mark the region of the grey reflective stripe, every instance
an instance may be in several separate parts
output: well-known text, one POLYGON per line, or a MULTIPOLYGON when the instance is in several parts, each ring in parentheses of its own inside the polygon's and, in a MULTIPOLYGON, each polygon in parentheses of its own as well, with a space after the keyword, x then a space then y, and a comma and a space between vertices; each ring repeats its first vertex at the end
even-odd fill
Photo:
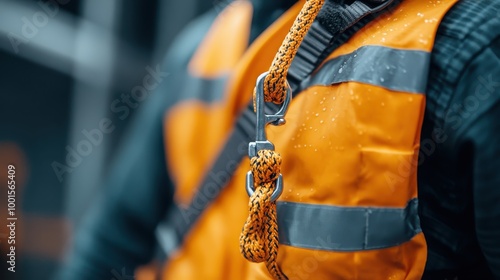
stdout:
POLYGON ((175 94, 179 94, 178 102, 189 100, 197 100, 201 101, 205 103, 213 103, 219 101, 223 98, 228 78, 228 74, 222 75, 218 77, 211 79, 204 78, 193 76, 187 74, 182 78, 185 82, 181 92, 175 94))
POLYGON ((319 70, 302 84, 300 88, 306 88, 315 85, 328 85, 351 81, 359 82, 383 87, 391 90, 415 93, 425 93, 427 83, 430 64, 430 53, 424 51, 395 49, 381 46, 364 46, 352 53, 338 57, 326 62, 319 70))
POLYGON ((285 202, 278 202, 278 222, 280 243, 294 247, 335 251, 357 251, 386 248, 396 246, 410 240, 421 231, 418 213, 418 199, 412 199, 405 208, 370 208, 342 207, 285 202))

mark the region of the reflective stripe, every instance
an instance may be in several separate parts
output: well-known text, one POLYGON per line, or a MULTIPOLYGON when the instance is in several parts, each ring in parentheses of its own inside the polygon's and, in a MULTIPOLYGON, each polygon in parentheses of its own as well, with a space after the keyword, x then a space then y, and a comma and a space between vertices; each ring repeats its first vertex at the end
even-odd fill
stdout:
POLYGON ((328 61, 309 79, 305 80, 301 88, 306 88, 315 85, 329 85, 351 81, 359 82, 383 87, 390 90, 414 93, 425 93, 427 83, 430 64, 430 53, 424 51, 395 49, 381 46, 364 46, 352 53, 338 57, 328 61))
POLYGON ((293 82, 302 81, 316 69, 327 55, 340 46, 375 18, 400 4, 401 0, 385 0, 380 2, 375 6, 371 5, 367 5, 362 1, 355 1, 349 5, 345 5, 331 1, 326 1, 324 6, 316 21, 312 25, 308 31, 290 68, 287 76, 288 82, 293 82), (337 11, 334 13, 347 20, 336 21, 338 16, 332 16, 332 11, 337 11), (335 19, 335 23, 329 22, 335 19))
POLYGON ((418 213, 418 199, 412 199, 405 208, 343 207, 285 202, 278 202, 278 221, 280 244, 303 248, 336 251, 357 251, 386 248, 396 246, 410 240, 421 231, 418 213))
POLYGON ((188 75, 186 75, 182 78, 185 82, 179 101, 183 101, 192 99, 201 101, 208 104, 213 103, 219 101, 223 98, 228 78, 228 75, 221 76, 217 78, 210 79, 188 75))

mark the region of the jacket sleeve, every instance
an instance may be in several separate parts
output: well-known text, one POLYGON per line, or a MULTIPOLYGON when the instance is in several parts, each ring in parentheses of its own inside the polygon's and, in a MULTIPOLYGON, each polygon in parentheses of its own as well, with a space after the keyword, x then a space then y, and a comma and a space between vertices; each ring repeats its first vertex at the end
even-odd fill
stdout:
POLYGON ((148 261, 153 254, 155 247, 154 232, 157 224, 165 214, 166 208, 171 198, 171 188, 167 176, 165 158, 163 149, 162 124, 164 105, 163 97, 159 91, 152 94, 143 105, 135 119, 131 129, 126 137, 127 141, 119 152, 109 178, 105 186, 105 191, 85 218, 75 237, 74 244, 67 264, 58 279, 73 280, 82 279, 129 279, 137 266, 148 261))
POLYGON ((164 146, 163 127, 164 114, 178 99, 177 93, 184 84, 183 78, 190 59, 216 16, 216 11, 211 11, 195 20, 183 30, 167 53, 165 63, 160 71, 167 73, 157 89, 144 101, 140 103, 139 111, 132 124, 128 134, 123 137, 127 140, 118 152, 108 179, 104 185, 105 191, 89 212, 76 233, 67 262, 57 277, 61 280, 113 279, 133 279, 133 273, 136 267, 149 261, 153 256, 157 247, 155 232, 158 223, 165 217, 167 208, 172 201, 173 193, 173 185, 168 176, 164 146))
POLYGON ((448 110, 456 110, 464 125, 457 126, 456 147, 461 147, 466 154, 465 158, 471 161, 468 165, 472 168, 471 177, 475 224, 478 242, 495 279, 500 279, 500 148, 500 38, 498 38, 477 55, 466 68, 457 86, 456 95, 461 98, 461 102, 452 102, 448 110))

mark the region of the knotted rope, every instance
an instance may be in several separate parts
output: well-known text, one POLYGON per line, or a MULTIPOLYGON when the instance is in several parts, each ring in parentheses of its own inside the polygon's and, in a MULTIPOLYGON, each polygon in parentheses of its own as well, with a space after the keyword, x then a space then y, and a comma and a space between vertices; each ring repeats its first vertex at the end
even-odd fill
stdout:
POLYGON ((272 201, 271 197, 276 188, 276 180, 280 173, 280 169, 282 160, 279 154, 269 150, 261 150, 251 160, 251 169, 254 176, 254 185, 255 191, 250 198, 249 205, 249 215, 240 236, 240 251, 247 260, 254 262, 266 262, 266 267, 275 279, 287 279, 277 264, 278 244, 278 230, 276 216, 276 202, 272 201))
MULTIPOLYGON (((288 278, 281 270, 277 262, 279 240, 276 210, 276 202, 271 199, 272 195, 276 188, 276 181, 279 175, 282 161, 280 154, 270 150, 260 150, 251 160, 251 168, 254 180, 254 193, 250 196, 249 207, 249 214, 240 236, 240 251, 247 260, 254 262, 265 262, 268 270, 274 279, 283 280, 288 278)), ((308 0, 302 8, 275 57, 264 82, 264 101, 279 104, 284 102, 287 92, 287 74, 291 64, 305 35, 322 7, 324 0, 308 0)), ((255 89, 254 91, 254 109, 255 105, 255 89)))

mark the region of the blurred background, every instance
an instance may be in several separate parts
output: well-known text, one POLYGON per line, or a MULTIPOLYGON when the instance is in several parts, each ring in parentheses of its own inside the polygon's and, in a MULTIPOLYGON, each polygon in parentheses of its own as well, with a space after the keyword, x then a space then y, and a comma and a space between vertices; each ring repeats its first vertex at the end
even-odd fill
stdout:
POLYGON ((122 97, 129 95, 134 87, 141 84, 144 77, 158 65, 178 32, 193 18, 211 8, 217 8, 224 0, 184 0, 180 1, 164 0, 137 1, 131 0, 0 0, 0 219, 1 279, 50 280, 63 259, 66 248, 83 215, 100 190, 102 179, 106 176, 116 148, 122 140, 123 133, 133 118, 136 108, 117 114, 119 102, 127 102, 122 97), (6 255, 8 251, 7 204, 7 167, 10 163, 16 166, 16 274, 7 273, 6 255), (97 137, 94 130, 114 126, 113 131, 97 137))

